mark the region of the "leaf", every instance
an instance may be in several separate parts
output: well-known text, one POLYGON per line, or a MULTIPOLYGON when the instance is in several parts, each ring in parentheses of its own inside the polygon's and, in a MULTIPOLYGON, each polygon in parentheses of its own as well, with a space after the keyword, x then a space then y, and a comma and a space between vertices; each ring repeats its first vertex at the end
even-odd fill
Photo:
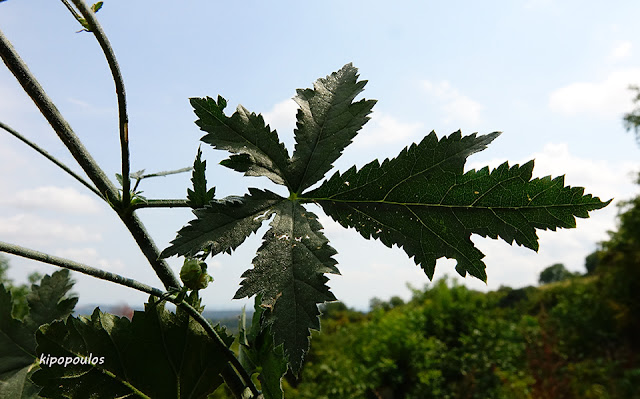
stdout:
POLYGON ((286 149, 278 138, 277 132, 266 125, 262 116, 251 113, 242 106, 238 106, 236 112, 229 118, 223 112, 228 102, 219 95, 217 102, 210 97, 202 98, 191 98, 190 101, 198 118, 196 124, 207 134, 200 139, 217 149, 226 150, 235 154, 243 154, 243 162, 239 164, 233 161, 223 161, 222 164, 235 170, 242 172, 247 176, 265 176, 278 184, 287 185, 285 173, 289 163, 289 157, 286 149))
MULTIPOLYGON (((163 302, 155 306, 147 304, 144 311, 135 311, 131 322, 126 318, 103 313, 97 308, 90 317, 69 317, 66 322, 56 322, 41 328, 37 333, 38 351, 45 362, 33 377, 34 382, 44 387, 41 392, 42 397, 59 397, 63 391, 66 397, 78 397, 107 398, 137 396, 156 398, 205 398, 217 388, 223 381, 219 374, 227 363, 220 349, 199 325, 185 313, 178 315, 164 309, 163 302), (51 358, 72 359, 68 365, 51 364, 51 358), (91 364, 72 363, 75 358, 94 360, 95 366, 91 364)), ((229 346, 234 338, 224 335, 223 339, 229 346)))
POLYGON ((534 229, 575 228, 575 217, 588 218, 588 212, 605 206, 611 201, 601 202, 599 198, 583 194, 585 189, 578 187, 565 187, 563 177, 532 179, 533 161, 510 168, 506 162, 490 172, 488 168, 463 172, 464 164, 468 156, 485 148, 500 133, 493 133, 483 136, 463 136, 459 131, 438 141, 434 132, 427 136, 419 144, 406 148, 394 159, 387 159, 380 165, 376 159, 358 171, 353 167, 343 174, 336 173, 319 187, 306 195, 304 199, 316 202, 335 220, 345 227, 354 227, 363 237, 380 239, 387 246, 398 245, 424 269, 429 278, 433 277, 436 259, 443 257, 457 259, 457 272, 463 276, 468 273, 486 282, 485 264, 481 260, 484 256, 470 240, 470 234, 478 234, 484 237, 501 238, 510 244, 514 241, 533 250, 538 250, 538 238, 534 229))
POLYGON ((23 320, 14 319, 11 315, 13 304, 10 292, 0 283, 0 398, 37 398, 39 389, 36 385, 31 382, 31 376, 37 366, 37 359, 35 334, 40 325, 65 318, 70 315, 78 299, 65 297, 73 284, 69 277, 69 271, 65 269, 44 277, 39 285, 33 284, 27 298, 30 312, 23 320))
POLYGON ((274 206, 275 216, 253 261, 254 268, 247 271, 242 275, 244 279, 234 298, 238 299, 255 295, 262 295, 261 305, 272 310, 267 321, 271 328, 275 346, 283 345, 284 353, 294 373, 299 373, 304 355, 308 351, 309 343, 310 329, 320 330, 319 313, 317 304, 337 300, 325 284, 328 280, 323 274, 328 273, 339 274, 333 255, 337 253, 328 243, 328 239, 319 231, 323 228, 313 213, 309 212, 295 201, 283 201, 274 206))
POLYGON ((191 180, 193 184, 193 190, 187 188, 187 198, 189 206, 193 208, 200 208, 207 204, 214 198, 215 192, 215 186, 208 190, 207 189, 207 185, 205 172, 206 168, 206 161, 201 161, 201 150, 199 146, 196 158, 194 162, 192 176, 191 180))
POLYGON ((297 113, 297 127, 295 131, 296 146, 292 158, 290 170, 291 192, 300 193, 323 178, 332 167, 332 163, 337 159, 362 127, 369 119, 368 115, 376 101, 372 100, 363 100, 353 103, 354 98, 364 89, 367 81, 358 81, 357 69, 350 63, 325 78, 318 79, 314 85, 314 89, 297 89, 297 95, 294 99, 300 107, 297 113))
POLYGON ((207 206, 193 211, 197 218, 193 220, 179 231, 177 237, 172 241, 170 246, 162 252, 161 257, 165 258, 174 255, 194 257, 200 251, 209 250, 212 256, 222 252, 229 252, 237 247, 251 234, 258 230, 264 220, 268 219, 272 213, 272 207, 284 199, 273 192, 254 189, 250 189, 248 194, 235 200, 227 200, 211 201, 207 206))
POLYGON ((261 328, 261 320, 265 310, 261 305, 261 295, 257 295, 255 301, 254 310, 251 327, 249 331, 246 330, 245 314, 244 311, 240 322, 239 335, 239 359, 241 363, 250 374, 258 373, 258 378, 261 384, 261 391, 266 399, 282 399, 284 394, 282 389, 281 380, 288 368, 288 364, 284 356, 282 346, 274 347, 272 335, 269 327, 261 328))
POLYGON ((95 13, 96 13, 101 9, 103 5, 103 1, 99 1, 91 6, 91 10, 95 13))

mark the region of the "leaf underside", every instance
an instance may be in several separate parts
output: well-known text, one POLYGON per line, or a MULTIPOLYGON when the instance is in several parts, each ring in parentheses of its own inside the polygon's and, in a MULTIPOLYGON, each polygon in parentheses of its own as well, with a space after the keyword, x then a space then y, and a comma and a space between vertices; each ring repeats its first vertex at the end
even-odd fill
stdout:
POLYGON ((34 371, 37 360, 35 334, 40 325, 63 319, 70 315, 77 301, 76 297, 68 298, 67 294, 74 284, 69 277, 69 271, 65 269, 53 273, 51 276, 45 275, 39 285, 32 285, 31 290, 27 297, 30 313, 22 320, 13 319, 11 315, 12 309, 11 294, 0 283, 0 398, 37 398, 39 389, 30 379, 34 371))
MULTIPOLYGON (((66 322, 57 322, 43 327, 37 332, 38 352, 57 357, 90 357, 96 360, 96 365, 78 364, 43 366, 33 376, 34 382, 43 386, 42 397, 59 397, 61 391, 68 397, 113 398, 145 395, 152 398, 205 398, 223 382, 219 374, 226 365, 226 361, 220 350, 197 322, 184 313, 173 313, 165 310, 162 303, 156 306, 146 305, 145 311, 136 311, 131 321, 125 318, 103 313, 96 309, 90 317, 69 317, 66 322)), ((228 346, 234 339, 226 335, 223 330, 217 330, 228 346)))
POLYGON ((358 170, 354 167, 343 173, 337 173, 313 190, 304 192, 322 179, 369 118, 375 100, 353 100, 363 89, 367 81, 358 81, 357 69, 348 63, 337 72, 316 81, 312 89, 298 90, 294 99, 299 107, 294 135, 296 146, 291 158, 275 132, 265 125, 263 118, 241 107, 230 117, 223 115, 227 102, 222 98, 191 99, 201 129, 207 133, 201 140, 216 148, 231 151, 231 156, 220 164, 250 176, 265 176, 289 189, 289 199, 270 192, 254 189, 237 201, 211 201, 203 208, 195 210, 196 218, 181 230, 161 256, 209 254, 232 251, 269 218, 273 219, 253 262, 253 268, 246 271, 236 298, 259 295, 266 314, 261 318, 262 328, 272 332, 275 346, 282 345, 283 352, 294 372, 298 371, 309 343, 309 329, 319 329, 317 304, 335 299, 326 286, 325 273, 338 273, 333 257, 335 253, 322 233, 317 217, 302 207, 303 203, 316 202, 331 217, 345 227, 353 227, 365 238, 376 238, 388 246, 399 245, 432 279, 437 259, 443 257, 457 259, 457 272, 464 276, 468 273, 486 282, 484 256, 469 239, 472 234, 502 239, 537 250, 538 240, 535 229, 575 228, 575 217, 588 217, 588 212, 609 204, 584 193, 582 188, 564 187, 563 177, 531 179, 533 162, 511 167, 506 163, 490 172, 488 168, 463 172, 467 156, 486 148, 499 134, 461 136, 460 131, 439 140, 434 133, 381 164, 376 160, 358 170))
POLYGON ((464 164, 468 156, 485 148, 499 133, 478 136, 474 134, 462 137, 460 131, 438 140, 435 133, 428 134, 419 144, 404 149, 396 158, 386 160, 381 164, 376 160, 357 171, 354 167, 342 174, 337 173, 304 197, 321 205, 324 211, 343 226, 355 228, 365 238, 377 238, 387 246, 398 245, 424 269, 429 278, 433 277, 436 259, 445 257, 457 260, 456 270, 463 276, 468 273, 486 282, 484 256, 470 240, 471 233, 493 238, 501 238, 510 244, 514 242, 537 251, 539 242, 535 229, 575 228, 575 217, 587 218, 589 211, 602 208, 610 202, 602 202, 599 198, 585 195, 582 187, 565 187, 563 176, 552 179, 548 177, 532 179, 533 161, 510 167, 506 162, 490 172, 488 168, 463 172, 464 164))
POLYGON ((243 274, 244 279, 234 298, 238 299, 260 294, 262 306, 271 310, 268 322, 271 326, 276 347, 283 343, 284 352, 295 374, 300 370, 303 358, 309 346, 310 329, 320 330, 318 303, 337 300, 325 284, 328 280, 323 273, 339 274, 333 256, 337 253, 328 243, 328 239, 319 231, 323 228, 314 215, 294 201, 283 201, 274 207, 275 216, 253 263, 254 267, 243 274))

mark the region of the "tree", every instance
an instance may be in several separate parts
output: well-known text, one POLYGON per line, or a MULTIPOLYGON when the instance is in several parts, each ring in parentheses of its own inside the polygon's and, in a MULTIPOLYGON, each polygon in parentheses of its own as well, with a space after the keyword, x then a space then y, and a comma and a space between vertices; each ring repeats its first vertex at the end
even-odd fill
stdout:
POLYGON ((636 106, 632 111, 624 115, 623 119, 624 125, 626 130, 629 131, 633 129, 636 136, 636 140, 640 145, 640 86, 634 85, 630 85, 628 88, 636 93, 633 102, 636 106))
POLYGON ((574 274, 568 271, 562 263, 557 263, 548 267, 541 272, 539 278, 539 284, 547 284, 561 281, 565 280, 574 276, 574 274))

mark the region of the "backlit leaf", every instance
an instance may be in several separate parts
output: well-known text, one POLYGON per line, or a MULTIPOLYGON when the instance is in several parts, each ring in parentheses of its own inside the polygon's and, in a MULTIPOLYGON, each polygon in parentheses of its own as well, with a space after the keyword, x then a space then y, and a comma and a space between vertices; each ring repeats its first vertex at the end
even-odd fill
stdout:
POLYGON ((548 177, 531 180, 534 161, 510 167, 507 162, 490 172, 488 168, 463 172, 464 163, 469 155, 485 148, 499 133, 480 136, 473 135, 462 137, 460 131, 439 140, 433 132, 419 144, 406 148, 395 158, 379 164, 376 159, 358 171, 354 167, 342 174, 337 173, 319 187, 305 196, 321 205, 326 213, 345 227, 354 227, 363 237, 380 239, 387 246, 398 245, 424 269, 429 278, 433 277, 436 259, 443 257, 457 259, 457 272, 463 276, 468 273, 486 282, 484 255, 474 245, 470 239, 471 234, 498 238, 537 250, 538 240, 535 229, 575 228, 575 217, 588 218, 588 212, 605 206, 609 203, 587 194, 579 187, 565 187, 563 177, 552 179, 548 177))

